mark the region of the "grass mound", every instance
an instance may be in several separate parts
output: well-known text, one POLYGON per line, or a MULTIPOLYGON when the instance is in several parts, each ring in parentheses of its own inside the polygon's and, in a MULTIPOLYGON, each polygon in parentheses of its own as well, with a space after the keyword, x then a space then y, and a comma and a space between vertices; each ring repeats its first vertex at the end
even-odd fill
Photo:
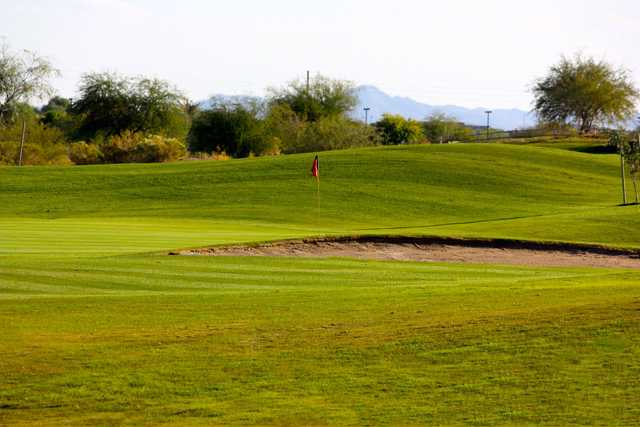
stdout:
POLYGON ((322 153, 320 195, 308 173, 313 155, 301 155, 216 162, 71 167, 0 168, 0 232, 9 237, 0 244, 0 251, 73 252, 81 240, 89 252, 146 251, 223 243, 316 235, 365 234, 426 235, 547 240, 640 247, 640 208, 619 206, 618 165, 615 155, 598 155, 528 146, 470 144, 449 146, 409 146, 339 151, 322 153))

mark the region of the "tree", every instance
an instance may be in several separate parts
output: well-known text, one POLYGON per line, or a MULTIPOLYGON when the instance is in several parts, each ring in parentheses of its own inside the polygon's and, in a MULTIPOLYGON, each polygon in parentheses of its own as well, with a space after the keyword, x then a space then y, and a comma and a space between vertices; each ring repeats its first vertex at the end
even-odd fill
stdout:
POLYGON ((53 93, 53 88, 48 81, 59 74, 59 71, 54 68, 48 60, 32 52, 26 50, 18 53, 12 52, 7 44, 1 44, 0 49, 0 125, 6 124, 11 121, 19 104, 28 102, 33 99, 49 96, 53 93))
POLYGON ((352 110, 357 105, 357 98, 355 94, 355 87, 352 82, 333 79, 319 75, 310 80, 309 85, 299 80, 293 81, 283 88, 270 90, 269 100, 271 105, 286 105, 303 120, 316 121, 324 117, 343 115, 352 110))
POLYGON ((441 113, 435 113, 425 119, 422 124, 425 137, 430 141, 436 143, 445 143, 451 141, 470 140, 474 135, 474 130, 468 127, 453 118, 441 113))
POLYGON ((252 107, 238 103, 216 103, 211 109, 202 111, 194 118, 188 138, 189 149, 193 152, 224 152, 228 155, 235 157, 246 157, 253 153, 259 155, 266 148, 262 128, 262 123, 258 116, 257 106, 252 107))
POLYGON ((170 137, 184 138, 188 130, 189 118, 185 108, 185 99, 179 91, 163 80, 140 77, 126 77, 111 73, 90 73, 83 76, 80 85, 80 96, 71 109, 72 113, 79 115, 81 123, 78 137, 91 138, 99 134, 106 136, 118 135, 126 131, 160 134, 170 137))
POLYGON ((381 137, 382 145, 394 145, 406 143, 418 143, 425 139, 422 127, 418 121, 407 119, 400 115, 384 114, 381 120, 377 121, 374 125, 381 137))
POLYGON ((73 138, 77 132, 78 126, 78 117, 72 114, 71 113, 71 100, 63 97, 55 96, 49 100, 49 102, 40 109, 41 121, 44 124, 48 126, 57 128, 64 132, 68 138, 73 138))
POLYGON ((337 115, 324 117, 312 122, 301 120, 287 105, 281 105, 270 109, 264 120, 264 130, 267 140, 271 141, 279 147, 280 151, 287 154, 294 153, 312 152, 378 145, 379 141, 378 135, 374 128, 363 123, 352 119, 344 115, 337 115))
POLYGON ((610 124, 627 120, 632 117, 635 111, 635 103, 639 98, 639 93, 633 84, 628 72, 623 69, 615 69, 608 63, 577 55, 572 59, 563 57, 559 63, 551 67, 547 76, 537 81, 534 86, 533 91, 535 97, 534 108, 541 120, 548 122, 570 123, 574 125, 582 132, 590 132, 597 123, 610 124))

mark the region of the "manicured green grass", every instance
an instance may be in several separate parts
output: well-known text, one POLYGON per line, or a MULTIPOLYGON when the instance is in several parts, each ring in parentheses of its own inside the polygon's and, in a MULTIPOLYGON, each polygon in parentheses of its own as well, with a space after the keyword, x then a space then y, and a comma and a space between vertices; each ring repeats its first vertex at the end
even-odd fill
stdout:
POLYGON ((170 423, 201 425, 258 424, 311 425, 634 425, 640 418, 637 396, 640 391, 640 307, 638 273, 595 269, 550 269, 342 260, 129 256, 74 260, 64 259, 25 265, 20 259, 5 260, 0 276, 0 324, 4 325, 0 351, 0 423, 131 425, 170 423))
POLYGON ((216 162, 78 167, 0 168, 0 425, 635 425, 640 423, 640 274, 627 270, 541 268, 328 259, 171 257, 165 253, 176 248, 321 235, 358 234, 423 234, 585 242, 640 248, 640 208, 618 206, 617 157, 544 147, 479 144, 365 149, 320 154, 321 193, 318 201, 314 181, 308 176, 312 155, 216 162))
POLYGON ((72 167, 0 168, 0 233, 9 237, 0 244, 0 251, 77 251, 79 242, 85 242, 87 251, 131 252, 220 243, 235 240, 262 240, 280 237, 327 234, 425 234, 570 241, 640 247, 640 208, 620 206, 617 157, 525 146, 478 144, 446 146, 413 146, 340 151, 321 154, 321 189, 318 201, 315 184, 308 171, 312 155, 300 155, 218 162, 72 167))

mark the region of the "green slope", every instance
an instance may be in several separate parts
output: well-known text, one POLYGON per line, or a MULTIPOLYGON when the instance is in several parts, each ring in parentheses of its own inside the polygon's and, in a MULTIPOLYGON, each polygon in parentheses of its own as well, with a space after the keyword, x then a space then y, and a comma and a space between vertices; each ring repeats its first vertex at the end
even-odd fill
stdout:
POLYGON ((318 202, 314 181, 308 176, 312 155, 213 162, 82 167, 0 168, 0 425, 463 425, 467 426, 542 425, 640 425, 637 397, 640 390, 640 309, 638 272, 625 270, 540 268, 331 259, 170 257, 161 252, 174 248, 328 234, 429 234, 559 240, 640 247, 640 209, 618 206, 617 157, 529 146, 461 145, 382 148, 321 153, 321 194, 318 202))
POLYGON ((314 182, 307 173, 313 155, 302 155, 215 162, 77 167, 0 168, 0 233, 0 252, 74 251, 80 241, 88 252, 134 252, 237 241, 261 240, 319 234, 427 234, 569 241, 640 247, 640 208, 619 206, 618 167, 616 155, 598 155, 537 147, 502 145, 458 145, 450 146, 414 146, 329 152, 320 154, 322 179, 319 199, 314 182))

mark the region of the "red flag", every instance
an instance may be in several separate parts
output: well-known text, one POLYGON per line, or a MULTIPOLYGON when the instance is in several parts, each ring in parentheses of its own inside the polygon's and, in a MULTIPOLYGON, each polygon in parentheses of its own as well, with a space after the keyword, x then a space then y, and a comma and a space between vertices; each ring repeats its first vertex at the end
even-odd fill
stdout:
POLYGON ((312 176, 316 177, 317 180, 319 180, 319 166, 318 157, 316 154, 311 170, 312 176))

